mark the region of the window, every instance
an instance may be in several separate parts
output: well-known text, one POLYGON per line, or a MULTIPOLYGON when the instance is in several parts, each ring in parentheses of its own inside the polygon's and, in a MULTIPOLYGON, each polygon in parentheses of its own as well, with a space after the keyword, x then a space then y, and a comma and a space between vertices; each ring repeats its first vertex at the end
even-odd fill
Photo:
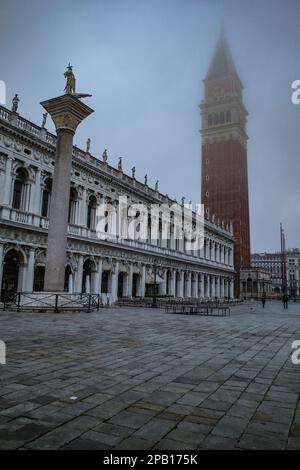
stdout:
POLYGON ((218 113, 215 113, 214 116, 214 123, 216 126, 219 122, 219 120, 218 113))
POLYGON ((27 173, 25 169, 21 167, 16 171, 16 178, 14 184, 13 194, 12 207, 15 209, 20 210, 24 210, 25 208, 25 202, 23 197, 24 193, 25 184, 27 180, 27 173))
POLYGON ((52 186, 52 180, 49 178, 48 177, 45 181, 45 186, 43 190, 42 199, 42 203, 41 216, 44 217, 49 217, 50 197, 52 186))
POLYGON ((212 124, 212 116, 210 113, 208 116, 208 126, 211 126, 212 124))
POLYGON ((225 116, 223 110, 220 114, 220 122, 222 125, 225 121, 225 116))
POLYGON ((229 109, 226 113, 226 122, 231 122, 231 112, 229 109))

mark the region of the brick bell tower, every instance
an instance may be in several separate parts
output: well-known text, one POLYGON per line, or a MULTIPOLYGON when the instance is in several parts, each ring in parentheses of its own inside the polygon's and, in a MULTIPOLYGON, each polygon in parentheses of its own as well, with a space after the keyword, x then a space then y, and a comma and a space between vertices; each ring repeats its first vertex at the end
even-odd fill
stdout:
POLYGON ((240 290, 240 268, 250 266, 250 238, 248 188, 247 159, 247 136, 246 131, 247 111, 243 103, 243 87, 236 70, 224 31, 222 29, 207 76, 204 80, 205 96, 200 106, 202 113, 202 171, 201 200, 205 207, 206 214, 228 224, 232 221, 235 239, 234 252, 234 264, 236 272, 235 285, 235 296, 239 296, 240 290))

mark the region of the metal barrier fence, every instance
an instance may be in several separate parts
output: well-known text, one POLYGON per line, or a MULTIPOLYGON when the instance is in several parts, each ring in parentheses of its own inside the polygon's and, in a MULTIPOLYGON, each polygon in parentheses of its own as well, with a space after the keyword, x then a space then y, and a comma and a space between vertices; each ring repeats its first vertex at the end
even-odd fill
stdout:
POLYGON ((217 316, 230 316, 230 307, 222 305, 216 306, 206 306, 202 304, 196 305, 178 305, 172 304, 174 305, 165 305, 165 313, 177 314, 194 315, 217 316))
POLYGON ((37 293, 19 292, 14 294, 12 298, 9 300, 4 301, 3 310, 29 311, 51 311, 58 313, 61 311, 71 310, 73 311, 77 310, 90 312, 95 309, 99 309, 100 307, 104 306, 100 294, 74 293, 55 293, 39 292, 37 293))

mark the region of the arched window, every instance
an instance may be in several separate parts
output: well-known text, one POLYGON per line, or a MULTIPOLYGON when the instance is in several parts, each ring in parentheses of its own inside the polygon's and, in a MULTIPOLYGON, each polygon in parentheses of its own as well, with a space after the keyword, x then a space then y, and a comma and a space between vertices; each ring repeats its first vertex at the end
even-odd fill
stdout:
POLYGON ((49 217, 50 199, 52 187, 52 180, 51 178, 47 178, 45 181, 44 187, 42 195, 42 203, 41 216, 44 217, 49 217))
POLYGON ((96 215, 97 201, 95 196, 93 195, 91 195, 88 202, 87 219, 87 227, 94 230, 96 226, 96 215))
POLYGON ((19 210, 26 210, 26 202, 27 197, 26 184, 28 179, 28 175, 26 170, 24 168, 20 167, 21 168, 18 168, 16 172, 16 176, 14 184, 13 194, 12 205, 13 208, 19 210))

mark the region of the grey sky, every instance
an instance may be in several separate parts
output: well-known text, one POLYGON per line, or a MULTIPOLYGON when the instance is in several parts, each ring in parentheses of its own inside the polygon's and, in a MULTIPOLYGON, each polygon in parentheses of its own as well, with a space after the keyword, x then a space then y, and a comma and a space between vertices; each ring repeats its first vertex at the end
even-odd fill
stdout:
MULTIPOLYGON (((200 189, 200 114, 198 105, 203 97, 203 80, 212 56, 222 21, 225 26, 237 69, 245 87, 245 103, 249 112, 248 131, 249 138, 248 155, 252 251, 279 250, 279 223, 284 222, 288 247, 299 247, 300 160, 299 153, 300 106, 291 105, 291 82, 300 78, 300 0, 152 0, 54 0, 50 1, 24 0, 0 0, 1 79, 6 81, 9 105, 14 92, 18 92, 21 98, 19 110, 22 115, 40 124, 42 119, 42 109, 38 102, 62 93, 65 84, 63 74, 69 60, 74 67, 78 91, 91 92, 94 96, 85 102, 95 108, 95 113, 83 123, 78 131, 75 143, 84 148, 87 137, 91 137, 91 153, 100 157, 104 148, 108 148, 109 162, 116 165, 119 156, 123 156, 123 169, 128 172, 134 164, 137 169, 136 177, 142 179, 147 172, 149 185, 154 185, 156 179, 160 179, 160 190, 179 199, 184 195, 195 203, 199 201, 200 189)), ((54 131, 49 122, 48 129, 54 131)))

